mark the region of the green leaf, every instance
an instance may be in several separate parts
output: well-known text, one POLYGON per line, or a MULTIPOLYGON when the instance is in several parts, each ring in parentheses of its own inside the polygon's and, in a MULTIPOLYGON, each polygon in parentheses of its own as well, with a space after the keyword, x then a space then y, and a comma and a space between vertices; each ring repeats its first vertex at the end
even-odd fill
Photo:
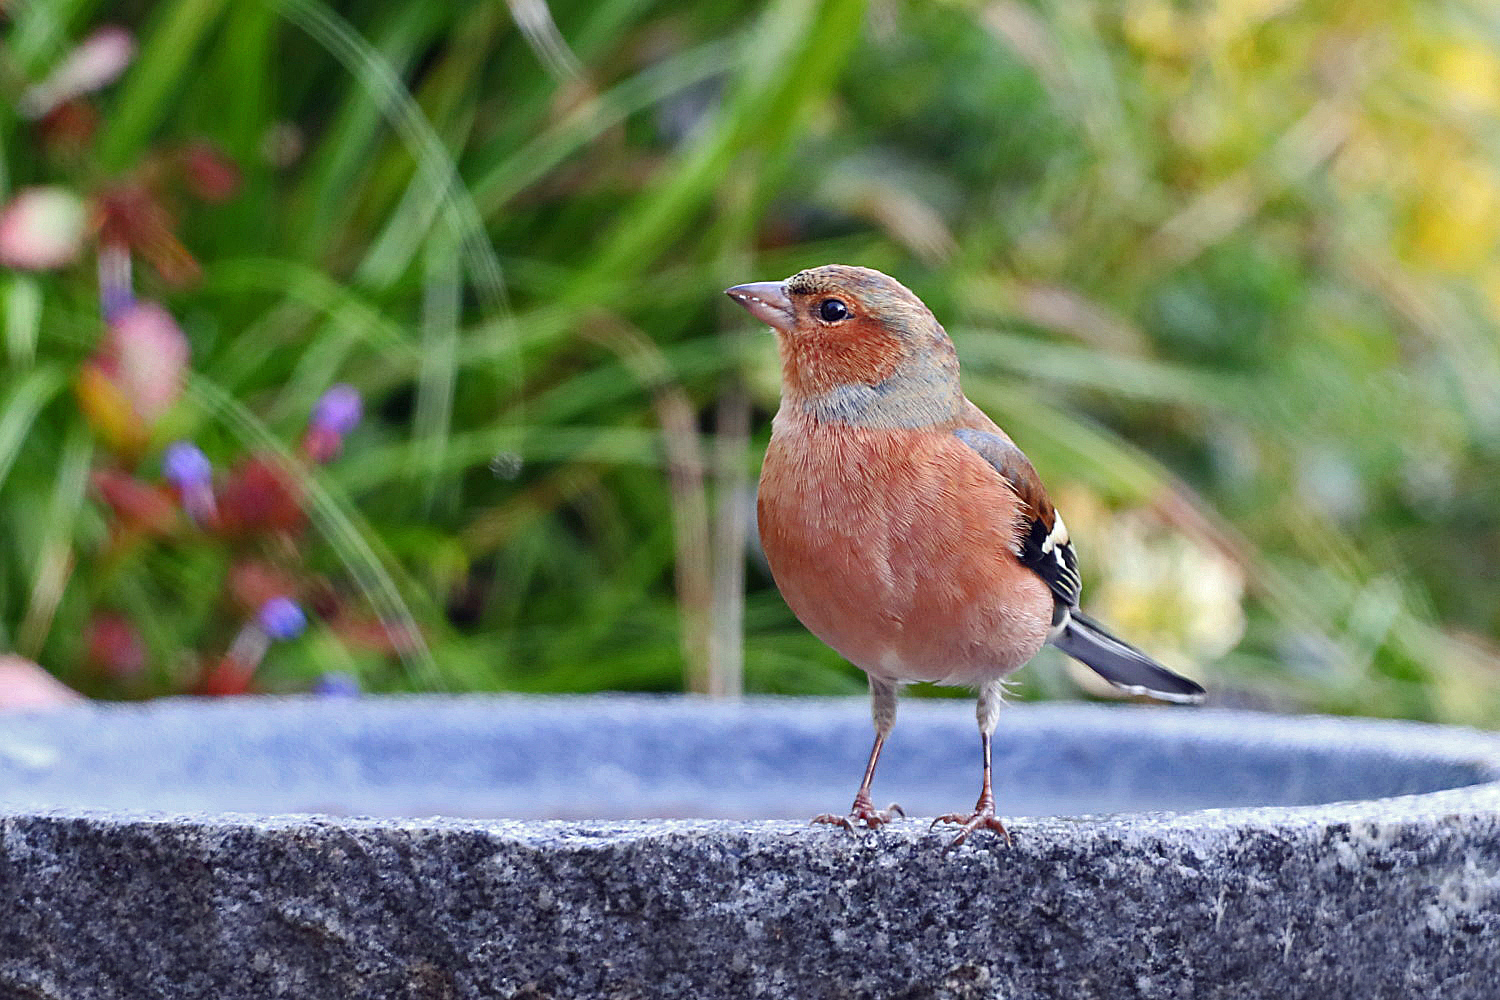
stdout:
POLYGON ((123 170, 140 154, 156 130, 168 116, 170 99, 176 92, 190 85, 192 59, 223 10, 225 0, 170 0, 154 9, 151 28, 146 36, 134 65, 127 73, 122 91, 106 121, 98 143, 98 158, 107 171, 123 170))
POLYGON ((51 398, 65 385, 60 369, 50 365, 30 371, 9 387, 0 411, 0 489, 2 489, 14 463, 38 415, 51 398))

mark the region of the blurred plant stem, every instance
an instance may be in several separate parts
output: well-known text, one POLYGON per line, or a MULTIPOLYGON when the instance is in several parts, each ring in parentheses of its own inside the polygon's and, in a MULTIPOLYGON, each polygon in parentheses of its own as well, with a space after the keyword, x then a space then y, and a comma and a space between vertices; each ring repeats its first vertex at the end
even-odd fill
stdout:
POLYGON ((24 656, 35 659, 46 638, 74 565, 73 536, 75 522, 84 503, 93 448, 92 440, 83 424, 75 422, 65 440, 58 464, 56 478, 47 512, 45 533, 41 536, 35 557, 33 578, 27 610, 17 632, 16 649, 24 656))
POLYGON ((666 478, 676 550, 674 568, 681 629, 685 689, 700 693, 714 693, 715 681, 710 634, 713 627, 714 566, 705 465, 693 405, 656 345, 643 333, 615 315, 601 311, 591 315, 582 328, 584 335, 619 356, 642 386, 652 394, 663 449, 666 454, 666 478))
POLYGON ((750 495, 746 456, 750 431, 750 401, 741 377, 732 373, 721 390, 716 415, 715 459, 717 507, 713 549, 713 587, 710 640, 707 664, 707 694, 719 697, 737 697, 744 692, 744 599, 747 528, 751 514, 747 500, 750 495))

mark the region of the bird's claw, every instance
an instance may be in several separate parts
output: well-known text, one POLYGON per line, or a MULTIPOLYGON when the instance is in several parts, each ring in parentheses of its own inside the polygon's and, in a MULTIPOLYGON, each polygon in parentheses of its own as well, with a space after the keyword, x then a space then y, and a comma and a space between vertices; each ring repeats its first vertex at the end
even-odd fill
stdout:
POLYGON ((980 829, 988 829, 999 833, 1004 839, 1008 847, 1013 845, 1012 836, 996 816, 992 805, 979 807, 971 814, 952 813, 939 816, 934 820, 929 829, 935 829, 939 823, 952 823, 960 826, 959 832, 949 846, 956 847, 962 844, 973 831, 980 829))
POLYGON ((845 815, 826 813, 814 817, 810 823, 835 825, 854 832, 856 823, 861 823, 868 829, 876 829, 892 821, 893 814, 904 818, 906 814, 899 804, 892 803, 884 810, 876 810, 870 800, 856 800, 849 813, 845 815))

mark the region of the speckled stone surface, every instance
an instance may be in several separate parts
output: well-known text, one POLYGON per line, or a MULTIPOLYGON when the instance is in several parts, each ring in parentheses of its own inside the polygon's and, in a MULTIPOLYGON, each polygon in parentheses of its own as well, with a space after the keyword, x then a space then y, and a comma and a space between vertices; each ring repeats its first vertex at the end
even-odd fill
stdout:
MULTIPOLYGON (((866 835, 747 815, 798 815, 847 805, 870 736, 862 703, 758 701, 724 706, 679 699, 405 699, 75 707, 0 721, 0 998, 633 998, 664 997, 929 998, 1494 998, 1500 989, 1500 738, 1466 731, 1371 721, 1275 718, 1230 712, 1088 707, 1015 707, 1002 719, 1002 811, 1012 817, 1013 847, 986 835, 956 849, 918 818, 866 835), (544 817, 667 815, 716 818, 540 819, 544 817)), ((970 705, 905 704, 876 791, 922 813, 968 807, 977 788, 977 753, 970 705)))

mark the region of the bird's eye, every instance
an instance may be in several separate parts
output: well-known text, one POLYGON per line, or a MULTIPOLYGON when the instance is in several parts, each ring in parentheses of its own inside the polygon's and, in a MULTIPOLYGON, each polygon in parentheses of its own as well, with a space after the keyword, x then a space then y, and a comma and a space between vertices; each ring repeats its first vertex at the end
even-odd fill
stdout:
POLYGON ((820 318, 826 322, 837 322, 846 318, 850 315, 850 311, 844 302, 836 298, 829 298, 824 300, 819 304, 818 311, 820 318))

